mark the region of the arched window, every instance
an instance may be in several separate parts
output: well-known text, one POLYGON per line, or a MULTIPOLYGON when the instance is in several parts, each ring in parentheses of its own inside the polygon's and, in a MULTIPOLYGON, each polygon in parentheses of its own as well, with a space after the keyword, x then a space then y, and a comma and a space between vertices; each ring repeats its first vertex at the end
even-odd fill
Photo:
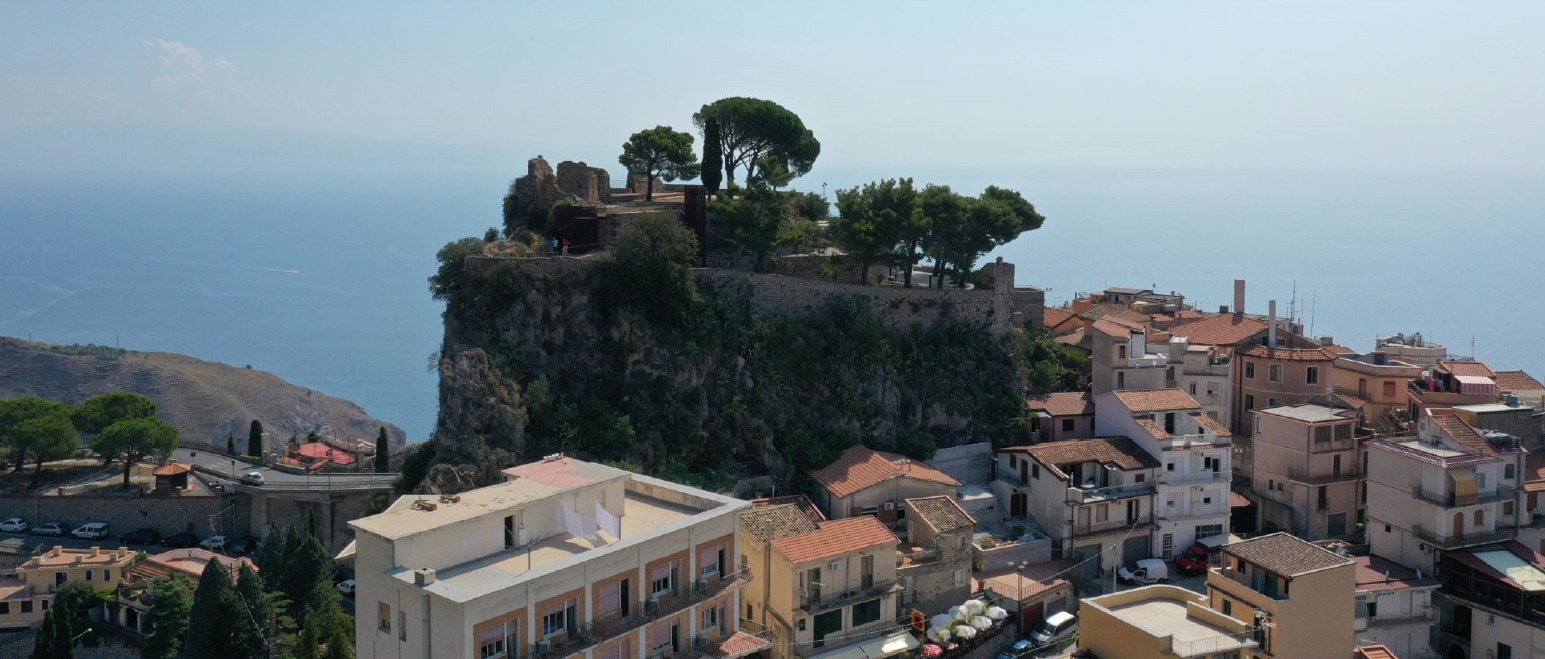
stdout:
POLYGON ((1479 528, 1484 526, 1484 510, 1476 510, 1474 513, 1474 521, 1473 526, 1479 528))

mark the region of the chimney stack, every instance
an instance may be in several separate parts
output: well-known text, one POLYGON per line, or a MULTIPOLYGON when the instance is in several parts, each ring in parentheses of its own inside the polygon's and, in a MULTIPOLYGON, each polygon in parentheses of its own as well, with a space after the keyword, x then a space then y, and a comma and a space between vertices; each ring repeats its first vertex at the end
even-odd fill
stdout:
POLYGON ((1241 279, 1234 280, 1234 290, 1233 313, 1245 313, 1245 280, 1241 279))
POLYGON ((1270 300, 1268 304, 1268 318, 1268 347, 1273 349, 1277 347, 1277 331, 1276 300, 1270 300))

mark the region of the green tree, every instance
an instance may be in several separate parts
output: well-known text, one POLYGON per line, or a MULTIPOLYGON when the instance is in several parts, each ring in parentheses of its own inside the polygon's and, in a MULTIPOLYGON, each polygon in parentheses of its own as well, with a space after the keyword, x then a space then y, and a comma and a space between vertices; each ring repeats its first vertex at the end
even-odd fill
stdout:
POLYGON ((284 599, 290 602, 289 609, 292 613, 306 610, 314 604, 314 585, 325 582, 330 588, 336 569, 335 561, 314 535, 304 534, 295 543, 277 579, 270 589, 283 594, 284 599))
POLYGON ((188 633, 189 618, 192 608, 191 583, 180 574, 173 573, 170 579, 157 579, 151 584, 152 603, 145 616, 145 622, 152 629, 139 650, 145 659, 177 659, 180 655, 184 640, 188 633))
POLYGON ((61 414, 70 419, 74 409, 66 404, 30 396, 0 400, 0 442, 14 450, 13 458, 15 462, 14 471, 19 472, 25 463, 32 446, 29 442, 32 436, 15 436, 12 431, 23 422, 52 414, 61 414))
POLYGON ((134 465, 150 457, 165 458, 178 448, 179 430, 176 426, 151 417, 123 420, 108 426, 93 438, 92 447, 99 455, 116 457, 124 462, 123 487, 129 487, 132 469, 134 465))
POLYGON ((735 169, 746 168, 748 180, 755 175, 758 161, 767 156, 780 160, 795 177, 808 173, 820 152, 820 143, 796 114, 771 101, 741 97, 730 97, 705 105, 693 117, 694 123, 706 135, 708 121, 718 121, 719 141, 726 182, 733 187, 735 180, 735 169))
POLYGON ((266 575, 264 579, 270 590, 275 589, 280 574, 294 549, 297 538, 293 527, 287 526, 281 530, 277 529, 270 532, 262 542, 255 560, 258 569, 262 575, 266 575))
POLYGON ((281 594, 266 591, 261 577, 244 562, 238 570, 236 592, 238 603, 244 608, 249 619, 249 636, 245 645, 253 652, 250 656, 254 659, 272 656, 272 647, 287 645, 292 641, 293 623, 289 617, 282 615, 281 594))
POLYGON ((235 441, 233 433, 228 433, 227 438, 227 455, 236 455, 235 441))
POLYGON ((475 236, 448 243, 437 252, 437 258, 440 264, 436 273, 429 278, 429 288, 435 300, 448 301, 462 286, 462 271, 465 260, 468 256, 480 254, 486 243, 475 236))
POLYGON ((249 657, 254 649, 250 645, 253 633, 251 619, 239 599, 229 571, 221 561, 214 560, 207 563, 194 592, 189 620, 185 655, 191 657, 249 657))
POLYGON ((374 460, 374 468, 376 473, 390 473, 390 446, 388 434, 385 428, 381 426, 376 442, 374 460))
POLYGON ((1016 238, 1025 231, 1038 229, 1045 220, 1018 192, 992 186, 976 199, 953 193, 947 186, 928 186, 921 197, 920 208, 931 224, 924 251, 934 260, 939 275, 938 286, 942 287, 944 274, 950 276, 962 287, 981 255, 1016 238))
POLYGON ((668 182, 678 178, 687 179, 697 177, 700 169, 693 147, 694 137, 688 133, 676 131, 666 126, 656 126, 633 134, 623 146, 619 161, 629 172, 643 174, 647 177, 646 190, 646 201, 652 201, 653 181, 656 175, 668 182))
POLYGON ((52 609, 44 615, 43 623, 36 633, 33 651, 30 657, 34 659, 73 659, 75 656, 73 640, 73 631, 67 615, 59 613, 57 609, 52 609))
POLYGON ((314 657, 318 659, 353 659, 353 621, 341 608, 339 595, 329 582, 314 583, 313 592, 309 598, 311 603, 304 612, 305 625, 302 632, 301 657, 314 657))
POLYGON ((830 225, 837 244, 850 256, 860 262, 861 282, 868 283, 867 272, 872 265, 889 262, 901 243, 906 222, 917 213, 917 194, 911 178, 882 180, 836 193, 839 216, 832 219, 830 225))
POLYGON ((29 453, 35 465, 32 483, 34 487, 40 482, 42 465, 47 462, 67 458, 79 448, 79 436, 69 416, 57 410, 41 416, 25 420, 12 428, 8 434, 11 444, 20 455, 29 453))
POLYGON ((774 189, 761 179, 753 178, 740 197, 718 200, 709 205, 711 221, 726 238, 755 255, 754 269, 759 272, 764 269, 766 256, 780 245, 780 233, 789 213, 788 195, 774 189))
POLYGON ((724 162, 719 123, 717 119, 708 119, 703 126, 704 152, 700 175, 703 184, 708 195, 713 195, 718 191, 722 182, 724 162))
POLYGON ((263 449, 263 426, 259 420, 253 419, 250 425, 247 446, 248 455, 252 457, 261 457, 263 449))
POLYGON ((92 397, 83 402, 74 410, 73 421, 77 430, 82 433, 95 434, 120 421, 154 417, 157 407, 152 399, 138 394, 120 391, 92 397))
POLYGON ((609 258, 601 263, 596 270, 598 303, 606 310, 628 306, 640 310, 646 318, 658 323, 673 325, 679 323, 698 302, 699 296, 691 270, 698 254, 697 237, 671 214, 648 214, 624 226, 609 251, 609 258))

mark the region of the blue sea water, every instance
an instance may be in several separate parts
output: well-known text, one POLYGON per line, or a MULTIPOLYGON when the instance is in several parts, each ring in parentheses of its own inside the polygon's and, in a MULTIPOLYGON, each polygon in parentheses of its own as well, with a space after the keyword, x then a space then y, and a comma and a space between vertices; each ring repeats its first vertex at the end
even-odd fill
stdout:
MULTIPOLYGON (((174 352, 269 371, 296 384, 352 400, 376 417, 405 427, 412 442, 428 437, 436 412, 435 376, 427 364, 441 337, 440 305, 429 298, 425 284, 440 245, 499 223, 499 203, 512 171, 475 170, 435 173, 289 172, 239 175, 105 172, 8 172, 0 178, 0 334, 56 343, 93 343, 174 352)), ((1018 284, 1046 287, 1052 304, 1110 285, 1177 290, 1203 310, 1230 303, 1233 278, 1248 280, 1248 311, 1265 313, 1268 298, 1285 314, 1291 299, 1307 329, 1364 351, 1378 334, 1420 331, 1460 354, 1474 353, 1494 366, 1545 375, 1544 309, 1534 288, 1543 275, 1545 192, 1530 175, 1501 174, 1136 170, 1035 168, 914 172, 832 167, 808 177, 800 187, 846 187, 884 176, 907 175, 973 192, 990 183, 1021 190, 1048 218, 1046 226, 988 255, 1016 263, 1018 284)))

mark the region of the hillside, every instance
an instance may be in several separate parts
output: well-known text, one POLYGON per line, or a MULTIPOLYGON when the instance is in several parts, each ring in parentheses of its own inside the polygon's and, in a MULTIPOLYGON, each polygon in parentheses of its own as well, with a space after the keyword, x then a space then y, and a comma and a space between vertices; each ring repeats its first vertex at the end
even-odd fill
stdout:
POLYGON ((357 439, 373 439, 384 424, 395 448, 406 444, 406 434, 397 426, 371 418, 364 410, 352 402, 288 383, 269 373, 205 361, 174 353, 129 351, 100 346, 57 346, 0 336, 0 398, 30 395, 76 404, 91 396, 122 390, 149 396, 158 404, 158 417, 180 427, 183 443, 216 443, 223 447, 227 434, 235 434, 238 450, 244 450, 250 421, 258 418, 272 438, 287 439, 292 434, 304 435, 310 431, 357 439))

